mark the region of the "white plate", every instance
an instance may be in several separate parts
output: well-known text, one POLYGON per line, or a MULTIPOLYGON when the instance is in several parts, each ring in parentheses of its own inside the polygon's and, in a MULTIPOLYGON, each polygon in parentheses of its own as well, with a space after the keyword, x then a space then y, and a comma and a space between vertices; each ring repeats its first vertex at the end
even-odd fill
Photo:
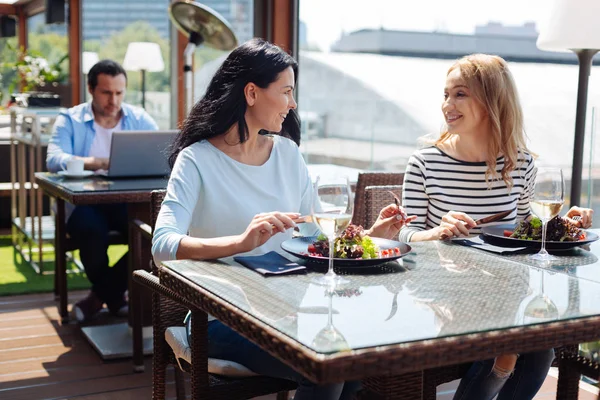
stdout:
POLYGON ((80 174, 71 174, 66 171, 58 171, 58 174, 66 178, 73 179, 79 179, 83 178, 88 177, 94 174, 94 171, 85 170, 80 174))

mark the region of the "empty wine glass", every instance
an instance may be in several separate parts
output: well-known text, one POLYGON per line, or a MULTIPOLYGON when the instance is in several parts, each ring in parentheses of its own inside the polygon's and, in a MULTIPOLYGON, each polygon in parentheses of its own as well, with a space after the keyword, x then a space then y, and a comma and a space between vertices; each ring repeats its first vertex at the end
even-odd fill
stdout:
POLYGON ((319 331, 313 340, 312 345, 314 349, 320 352, 331 352, 347 350, 349 349, 349 345, 340 331, 333 325, 332 314, 332 299, 335 292, 335 286, 333 285, 327 287, 325 294, 327 295, 329 300, 328 307, 328 318, 327 325, 319 331))
POLYGON ((546 250, 545 246, 546 238, 547 222, 559 214, 564 202, 564 182, 561 168, 538 168, 535 182, 534 193, 530 201, 530 206, 532 211, 542 222, 542 239, 541 248, 539 252, 530 256, 534 260, 547 262, 557 260, 558 258, 549 254, 546 250))
POLYGON ((556 319, 558 316, 558 309, 554 303, 544 292, 544 272, 540 270, 541 274, 541 288, 540 293, 530 300, 530 301, 526 306, 524 312, 524 323, 536 323, 556 319))
POLYGON ((316 283, 325 286, 329 286, 348 282, 348 280, 341 277, 336 274, 333 267, 335 252, 335 238, 341 234, 349 224, 352 218, 353 204, 351 189, 348 177, 345 176, 341 177, 317 177, 315 184, 315 201, 313 207, 313 220, 328 239, 329 245, 329 260, 328 272, 323 276, 312 279, 316 283))

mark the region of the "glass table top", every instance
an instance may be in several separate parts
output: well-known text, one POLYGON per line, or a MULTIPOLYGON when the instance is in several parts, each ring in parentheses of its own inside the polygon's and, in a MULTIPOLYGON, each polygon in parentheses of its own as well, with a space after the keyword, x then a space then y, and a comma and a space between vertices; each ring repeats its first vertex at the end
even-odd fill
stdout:
MULTIPOLYGON (((568 274, 582 278, 600 282, 600 239, 586 246, 578 247, 565 251, 556 251, 551 253, 559 258, 558 260, 545 265, 530 259, 527 254, 501 255, 506 259, 533 266, 545 268, 554 271, 568 274)), ((592 229, 591 232, 600 235, 600 229, 592 229)))
POLYGON ((183 260, 164 263, 170 271, 200 285, 228 302, 319 353, 331 353, 344 350, 416 341, 516 327, 550 321, 557 321, 600 315, 600 283, 510 261, 504 258, 460 246, 437 242, 411 243, 414 252, 397 262, 389 263, 382 267, 373 267, 365 273, 348 274, 351 283, 331 289, 315 285, 310 281, 317 272, 305 274, 265 278, 227 258, 220 262, 183 260))
POLYGON ((134 178, 108 178, 100 176, 93 176, 88 178, 78 179, 72 179, 61 176, 57 174, 47 173, 35 173, 36 178, 51 182, 65 190, 73 192, 113 192, 147 190, 163 189, 167 187, 168 178, 158 178, 154 177, 148 178, 144 177, 134 178))

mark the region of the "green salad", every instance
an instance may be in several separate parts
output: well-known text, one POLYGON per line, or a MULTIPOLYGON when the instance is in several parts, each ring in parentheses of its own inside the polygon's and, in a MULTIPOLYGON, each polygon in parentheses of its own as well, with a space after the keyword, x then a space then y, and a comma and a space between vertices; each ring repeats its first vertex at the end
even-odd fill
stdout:
MULTIPOLYGON (((378 258, 379 254, 379 248, 368 235, 365 235, 362 227, 350 224, 342 234, 334 242, 334 258, 347 258, 356 259, 360 258, 365 259, 378 258)), ((308 250, 310 255, 325 257, 329 257, 329 243, 327 237, 321 233, 313 244, 309 245, 308 250)))

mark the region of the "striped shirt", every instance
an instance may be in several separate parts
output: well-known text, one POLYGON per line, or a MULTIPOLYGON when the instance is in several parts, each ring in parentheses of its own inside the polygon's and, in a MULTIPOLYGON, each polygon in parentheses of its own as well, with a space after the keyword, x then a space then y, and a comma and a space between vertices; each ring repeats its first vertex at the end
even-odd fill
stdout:
MULTIPOLYGON (((514 185, 509 189, 504 181, 499 178, 491 178, 486 182, 485 175, 487 168, 486 162, 467 162, 455 159, 436 147, 432 146, 416 151, 408 161, 403 186, 403 205, 408 215, 416 215, 417 219, 401 229, 400 240, 408 243, 415 232, 432 229, 440 225, 443 216, 450 211, 464 212, 472 218, 477 219, 501 212, 511 210, 509 215, 497 223, 514 223, 530 216, 529 200, 533 192, 535 170, 533 157, 527 152, 519 151, 517 166, 510 174, 514 185)), ((504 157, 498 157, 496 168, 499 177, 504 164, 504 157)), ((474 228, 469 231, 473 234, 480 234, 480 228, 474 228)))

